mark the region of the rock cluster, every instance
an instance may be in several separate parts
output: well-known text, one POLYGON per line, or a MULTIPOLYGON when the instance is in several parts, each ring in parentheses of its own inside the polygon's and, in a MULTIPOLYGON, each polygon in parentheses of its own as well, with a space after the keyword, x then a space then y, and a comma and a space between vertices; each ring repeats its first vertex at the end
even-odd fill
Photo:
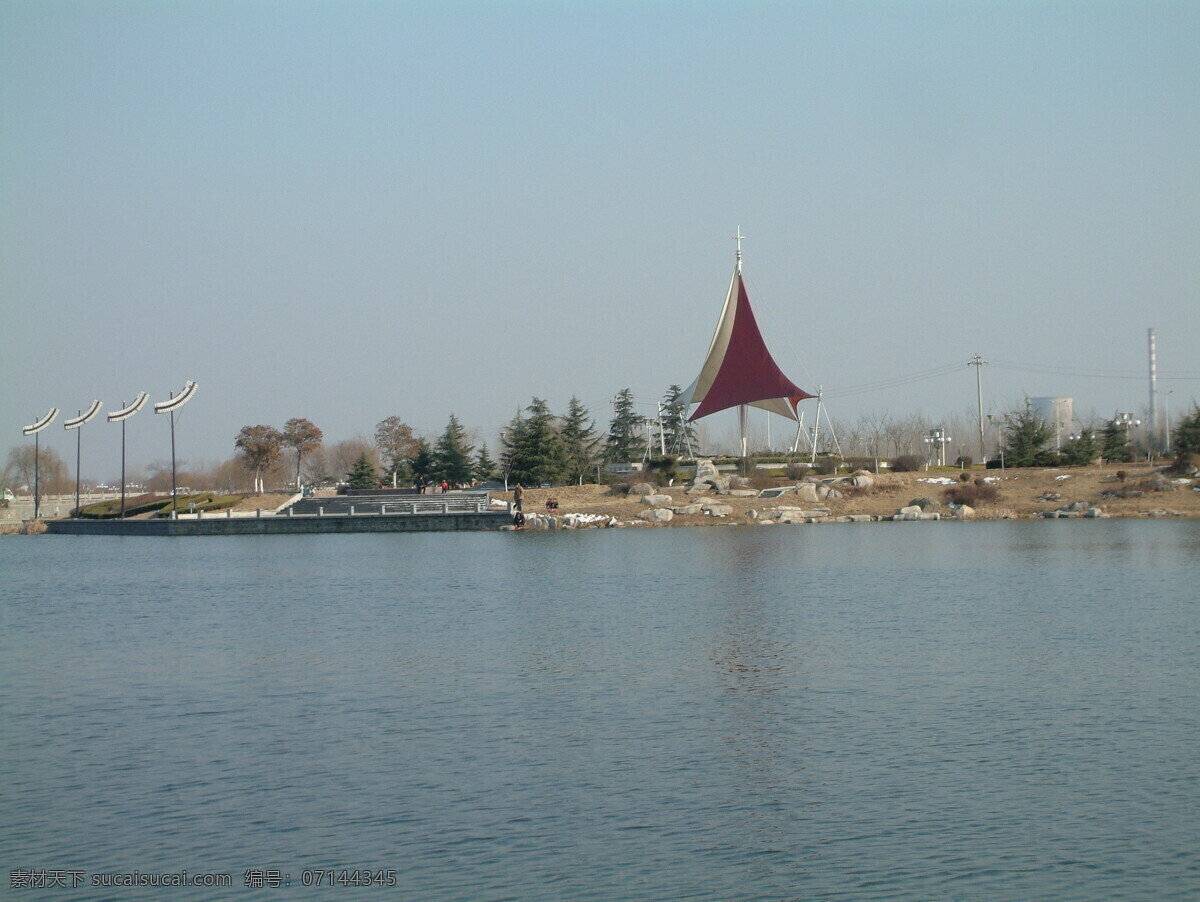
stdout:
POLYGON ((1096 507, 1085 501, 1078 501, 1071 504, 1065 505, 1054 511, 1042 512, 1041 517, 1047 519, 1070 518, 1094 518, 1107 517, 1100 508, 1096 507))

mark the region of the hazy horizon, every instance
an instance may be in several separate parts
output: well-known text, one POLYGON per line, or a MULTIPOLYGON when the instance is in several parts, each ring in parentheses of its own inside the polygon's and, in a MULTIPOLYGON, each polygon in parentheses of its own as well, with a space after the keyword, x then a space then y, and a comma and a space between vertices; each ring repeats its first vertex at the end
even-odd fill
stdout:
MULTIPOLYGON (((561 414, 577 395, 604 429, 617 391, 630 387, 647 415, 670 384, 688 385, 702 363, 733 267, 735 229, 743 231, 746 286, 771 351, 785 373, 810 392, 823 387, 836 424, 881 411, 939 419, 975 409, 974 353, 982 354, 985 411, 1006 411, 1028 396, 1072 396, 1081 415, 1147 409, 1147 327, 1157 328, 1160 411, 1178 417, 1200 397, 1200 318, 1193 295, 1200 271, 1195 214, 1200 198, 1200 5, 1192 3, 812 3, 698 4, 60 2, 9 1, 0 7, 4 182, 0 424, 6 453, 50 406, 64 411, 41 440, 73 465, 75 440, 61 422, 98 397, 105 410, 83 433, 83 474, 101 480, 119 474, 120 429, 102 418, 144 390, 157 402, 193 379, 200 389, 178 419, 179 458, 212 462, 230 458, 241 426, 308 417, 335 443, 397 414, 419 433, 438 435, 452 412, 495 451, 497 430, 536 395, 561 414)), ((130 463, 169 459, 169 427, 148 408, 128 422, 130 463)), ((714 441, 734 432, 732 411, 707 422, 714 441)))

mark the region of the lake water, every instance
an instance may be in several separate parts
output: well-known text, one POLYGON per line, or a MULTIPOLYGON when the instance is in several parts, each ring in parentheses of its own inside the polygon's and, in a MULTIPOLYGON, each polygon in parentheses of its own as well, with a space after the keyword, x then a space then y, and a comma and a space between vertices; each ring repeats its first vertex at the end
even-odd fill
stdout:
POLYGON ((418 900, 1197 899, 1200 888, 1200 522, 1115 520, 511 533, 245 537, 192 539, 33 537, 0 539, 0 853, 12 898, 346 899, 366 896, 418 900), (102 889, 96 875, 181 872, 231 874, 231 889, 102 889), (13 871, 75 870, 84 884, 73 890, 10 889, 13 871), (395 888, 327 887, 324 870, 366 869, 395 888))

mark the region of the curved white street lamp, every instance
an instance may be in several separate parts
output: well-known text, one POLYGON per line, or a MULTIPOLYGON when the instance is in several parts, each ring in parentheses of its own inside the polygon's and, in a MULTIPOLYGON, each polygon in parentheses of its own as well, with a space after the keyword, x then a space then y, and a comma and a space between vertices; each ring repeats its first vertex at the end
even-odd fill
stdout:
MULTIPOLYGON (((99 412, 102 405, 99 400, 94 400, 87 410, 76 417, 65 421, 63 426, 67 430, 80 430, 82 426, 91 421, 99 412)), ((77 451, 76 474, 75 505, 74 515, 78 519, 80 512, 81 431, 77 431, 77 451)))
POLYGON ((171 428, 172 472, 172 508, 171 519, 177 519, 177 505, 176 458, 175 449, 175 411, 183 406, 194 394, 197 387, 196 383, 189 380, 177 396, 172 392, 169 401, 155 403, 154 408, 156 414, 169 413, 171 428))
POLYGON ((34 497, 34 519, 38 519, 40 503, 39 480, 39 444, 38 433, 50 425, 59 413, 59 408, 52 408, 41 419, 29 426, 23 427, 22 432, 24 436, 34 435, 35 439, 35 474, 34 497))
POLYGON ((107 415, 108 422, 121 422, 122 432, 121 461, 121 509, 120 518, 125 519, 126 495, 126 448, 125 421, 140 411, 148 400, 147 392, 139 392, 134 401, 129 405, 107 415))

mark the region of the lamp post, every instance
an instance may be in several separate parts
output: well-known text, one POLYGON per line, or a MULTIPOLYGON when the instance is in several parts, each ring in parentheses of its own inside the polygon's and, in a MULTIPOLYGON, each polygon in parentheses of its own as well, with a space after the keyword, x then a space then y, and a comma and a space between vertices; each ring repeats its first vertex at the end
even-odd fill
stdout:
MULTIPOLYGON (((69 430, 79 430, 84 425, 92 420, 98 413, 102 405, 99 400, 94 400, 86 412, 80 412, 77 417, 64 422, 64 429, 69 430)), ((76 473, 75 506, 74 516, 78 519, 80 511, 81 444, 81 431, 77 431, 77 454, 76 473)))
POLYGON ((107 421, 112 422, 120 422, 122 438, 121 453, 121 509, 120 518, 125 519, 126 497, 126 446, 125 421, 141 410, 148 399, 148 395, 144 392, 139 392, 132 404, 107 415, 107 421))
POLYGON ((189 380, 177 396, 172 392, 168 401, 156 403, 154 409, 156 414, 170 413, 172 468, 172 508, 171 519, 177 519, 177 503, 176 455, 175 450, 175 411, 183 406, 194 394, 197 387, 196 383, 189 380))
POLYGON ((35 469, 34 492, 34 519, 38 519, 40 504, 39 467, 39 438, 38 433, 52 423, 59 413, 59 408, 51 408, 46 415, 32 425, 22 428, 23 436, 34 435, 35 439, 35 469))
POLYGON ((927 435, 923 438, 924 443, 929 446, 930 452, 936 456, 937 466, 945 466, 945 445, 954 439, 946 435, 944 427, 938 427, 930 430, 927 435))
POLYGON ((501 430, 499 434, 500 440, 501 466, 501 471, 504 483, 504 489, 507 493, 509 489, 508 479, 511 469, 511 451, 507 449, 507 430, 501 430))

